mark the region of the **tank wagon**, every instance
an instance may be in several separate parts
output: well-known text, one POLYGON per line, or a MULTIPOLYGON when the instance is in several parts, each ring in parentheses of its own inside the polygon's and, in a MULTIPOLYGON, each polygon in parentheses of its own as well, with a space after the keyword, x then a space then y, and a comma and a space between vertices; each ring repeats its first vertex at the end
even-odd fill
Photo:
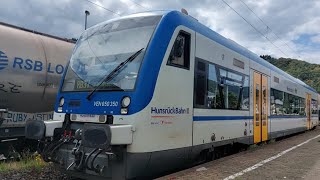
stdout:
POLYGON ((46 160, 55 162, 74 176, 91 179, 123 179, 140 178, 158 174, 209 158, 221 147, 234 143, 255 144, 286 135, 311 129, 318 125, 317 104, 317 92, 299 80, 282 71, 236 43, 223 37, 202 24, 187 14, 176 11, 155 11, 130 15, 110 20, 92 27, 84 32, 76 44, 57 96, 53 121, 35 121, 27 124, 26 133, 29 138, 38 139, 43 143, 42 157, 46 160))
POLYGON ((74 45, 74 41, 60 38, 0 22, 0 112, 0 138, 1 142, 6 142, 16 140, 23 138, 25 132, 24 127, 27 120, 52 120, 55 100, 61 78, 68 60, 70 58, 74 45))

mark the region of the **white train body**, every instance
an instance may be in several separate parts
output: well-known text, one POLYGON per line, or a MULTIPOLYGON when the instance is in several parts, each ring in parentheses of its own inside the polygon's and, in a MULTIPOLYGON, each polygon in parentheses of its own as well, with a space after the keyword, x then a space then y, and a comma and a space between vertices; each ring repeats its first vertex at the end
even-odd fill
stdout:
MULTIPOLYGON (((53 137, 53 129, 65 131, 64 138, 72 139, 62 146, 51 159, 60 163, 74 175, 89 178, 107 177, 117 179, 150 176, 180 167, 198 159, 203 152, 209 153, 217 147, 231 143, 253 144, 290 134, 307 130, 318 125, 317 104, 318 93, 302 82, 289 75, 233 42, 224 38, 198 22, 190 16, 174 11, 161 11, 136 14, 101 23, 85 32, 78 42, 58 95, 54 117, 55 123, 40 125, 47 128, 36 135, 32 134, 38 138, 53 137), (121 22, 132 19, 142 24, 148 20, 145 26, 154 26, 154 31, 150 36, 150 42, 144 47, 143 52, 130 62, 111 79, 98 78, 100 83, 104 80, 112 85, 90 84, 90 68, 96 68, 92 64, 98 65, 112 54, 101 55, 98 45, 93 44, 100 40, 90 41, 97 32, 124 32, 121 22), (77 141, 82 142, 74 147, 90 158, 89 151, 98 147, 107 154, 97 154, 97 159, 94 164, 99 164, 99 168, 93 169, 86 163, 81 164, 80 159, 70 150, 77 141), (96 48, 93 58, 89 59, 91 51, 79 55, 78 51, 84 52, 82 45, 86 41, 96 48), (130 75, 135 74, 136 81, 133 89, 127 88, 133 79, 130 75), (138 63, 142 62, 136 73, 130 63, 138 63), (102 141, 99 135, 88 134, 98 132, 106 135, 102 141), (80 61, 81 57, 85 57, 87 61, 80 61), (111 29, 101 29, 110 25, 111 29), (72 76, 75 72, 79 77, 72 76), (121 73, 127 73, 122 78, 121 73), (83 81, 89 84, 83 86, 83 81), (151 18, 143 21, 143 18, 151 18), (92 89, 98 87, 97 91, 92 89)), ((139 44, 133 49, 130 40, 125 40, 132 55, 141 48, 139 44)), ((113 43, 114 34, 106 37, 105 43, 113 43)), ((113 55, 107 63, 116 61, 119 55, 113 55)), ((98 38, 105 38, 102 33, 98 38)), ((126 59, 119 60, 119 64, 126 59)))

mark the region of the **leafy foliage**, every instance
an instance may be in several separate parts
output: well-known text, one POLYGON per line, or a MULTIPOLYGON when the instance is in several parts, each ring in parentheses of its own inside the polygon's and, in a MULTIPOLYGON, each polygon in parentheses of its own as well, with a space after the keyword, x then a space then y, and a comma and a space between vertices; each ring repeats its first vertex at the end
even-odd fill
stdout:
POLYGON ((272 57, 269 55, 261 55, 260 57, 291 75, 301 80, 310 86, 317 90, 317 92, 320 92, 320 64, 312 64, 301 60, 286 58, 281 58, 277 59, 272 57))

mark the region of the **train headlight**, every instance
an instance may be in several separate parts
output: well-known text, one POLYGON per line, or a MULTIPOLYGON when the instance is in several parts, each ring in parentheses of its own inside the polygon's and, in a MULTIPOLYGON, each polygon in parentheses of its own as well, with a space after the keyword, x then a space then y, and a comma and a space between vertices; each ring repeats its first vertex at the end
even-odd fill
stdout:
POLYGON ((65 101, 64 97, 61 97, 59 101, 59 106, 62 107, 64 105, 65 101))
POLYGON ((125 108, 129 106, 131 102, 131 101, 130 97, 127 96, 123 98, 121 103, 122 107, 126 107, 125 108))

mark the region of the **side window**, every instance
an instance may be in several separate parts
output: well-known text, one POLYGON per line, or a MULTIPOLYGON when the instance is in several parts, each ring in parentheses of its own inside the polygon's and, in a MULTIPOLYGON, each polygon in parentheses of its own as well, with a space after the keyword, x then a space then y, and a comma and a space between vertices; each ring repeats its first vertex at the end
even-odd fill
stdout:
POLYGON ((271 101, 271 108, 270 106, 271 111, 271 115, 283 115, 283 104, 284 100, 283 93, 282 91, 274 90, 276 89, 271 89, 271 99, 270 97, 271 101))
POLYGON ((249 85, 249 78, 250 77, 246 76, 245 75, 244 80, 242 94, 242 100, 241 109, 247 109, 248 111, 249 107, 249 101, 250 103, 249 94, 249 90, 250 92, 249 85))
POLYGON ((271 99, 270 103, 271 115, 305 115, 305 99, 291 94, 274 89, 271 88, 271 95, 270 99, 271 99))
POLYGON ((249 110, 249 77, 239 73, 219 66, 205 61, 198 58, 196 58, 195 69, 194 102, 195 107, 199 108, 214 109, 221 109, 244 110, 249 110))
POLYGON ((292 113, 293 103, 293 99, 291 95, 292 94, 284 93, 284 99, 283 110, 285 115, 291 115, 292 113))
POLYGON ((220 82, 219 86, 220 90, 224 93, 220 93, 224 100, 224 109, 245 110, 249 109, 248 88, 248 77, 247 77, 243 75, 229 70, 219 68, 220 76, 220 82))
POLYGON ((195 99, 195 103, 196 107, 204 107, 205 105, 207 90, 206 92, 207 86, 207 71, 208 67, 206 63, 202 61, 196 61, 196 63, 195 68, 196 66, 195 75, 195 83, 194 87, 195 99))
POLYGON ((304 115, 306 115, 305 110, 306 106, 305 108, 305 99, 304 98, 300 98, 300 113, 298 114, 306 116, 304 115))
POLYGON ((183 31, 180 31, 177 37, 171 50, 167 64, 168 65, 170 65, 182 68, 189 69, 190 65, 190 34, 187 33, 183 31))
POLYGON ((312 114, 317 114, 317 101, 313 99, 312 98, 311 104, 312 114))
POLYGON ((217 95, 217 90, 218 86, 216 74, 216 69, 215 65, 209 64, 209 69, 207 81, 208 84, 207 89, 207 108, 213 108, 215 109, 220 107, 221 109, 222 105, 221 102, 221 98, 220 98, 218 93, 217 95))

